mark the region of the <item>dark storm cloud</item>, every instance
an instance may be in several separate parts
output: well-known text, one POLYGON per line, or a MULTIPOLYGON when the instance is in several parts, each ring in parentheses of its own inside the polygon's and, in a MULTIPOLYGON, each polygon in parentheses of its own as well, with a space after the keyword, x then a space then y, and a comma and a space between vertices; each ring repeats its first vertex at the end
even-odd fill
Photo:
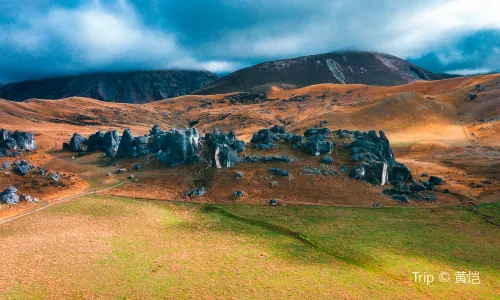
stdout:
POLYGON ((0 81, 12 81, 56 75, 98 71, 161 68, 207 69, 221 73, 266 60, 291 57, 347 49, 387 52, 416 62, 433 71, 455 71, 464 73, 485 70, 498 71, 498 40, 500 22, 496 15, 500 5, 496 0, 442 0, 437 1, 341 0, 160 0, 143 1, 135 0, 82 1, 44 0, 35 1, 13 0, 1 0, 0 5, 0 81))

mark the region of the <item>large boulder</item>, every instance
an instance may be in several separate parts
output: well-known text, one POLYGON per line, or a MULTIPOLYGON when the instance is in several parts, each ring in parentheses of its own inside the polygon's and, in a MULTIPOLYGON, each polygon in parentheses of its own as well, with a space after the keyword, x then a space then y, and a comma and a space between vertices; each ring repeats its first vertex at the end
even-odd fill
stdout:
POLYGON ((105 152, 107 156, 111 157, 115 156, 116 153, 118 149, 120 142, 120 137, 117 130, 113 130, 105 133, 102 139, 100 149, 105 152))
POLYGON ((0 193, 0 202, 4 203, 5 204, 17 204, 20 200, 20 198, 18 194, 17 195, 17 190, 15 187, 11 186, 10 186, 0 193))
POLYGON ((9 138, 9 134, 8 130, 2 128, 1 130, 0 128, 0 143, 5 141, 9 138))
POLYGON ((155 135, 163 133, 163 132, 159 126, 160 125, 154 125, 152 129, 150 131, 150 135, 155 135))
POLYGON ((38 147, 37 146, 33 133, 29 132, 25 132, 15 131, 11 136, 12 138, 16 140, 17 147, 21 149, 28 150, 34 150, 38 147))
POLYGON ((84 142, 87 147, 87 150, 90 152, 100 150, 102 146, 105 133, 101 131, 98 131, 94 134, 90 135, 88 139, 84 142))
POLYGON ((352 154, 351 159, 356 163, 351 171, 351 176, 359 180, 364 180, 376 184, 384 185, 388 181, 411 182, 412 178, 410 170, 403 164, 397 163, 388 139, 383 131, 379 131, 379 137, 374 130, 362 133, 357 131, 353 132, 340 130, 336 132, 354 137, 354 141, 348 145, 352 154))
POLYGON ((17 143, 15 139, 11 137, 8 137, 3 143, 3 147, 8 150, 15 150, 19 147, 17 147, 17 143))
POLYGON ((123 158, 128 157, 132 158, 136 156, 136 149, 133 145, 134 136, 129 128, 125 129, 121 138, 120 141, 116 155, 117 158, 123 158))
POLYGON ((193 128, 183 130, 177 129, 172 129, 168 132, 161 134, 155 135, 150 145, 149 145, 151 153, 157 153, 158 159, 164 164, 168 166, 173 166, 183 164, 198 163, 201 159, 199 155, 200 143, 200 135, 198 129, 193 128))
POLYGON ((25 160, 21 160, 23 161, 16 161, 14 162, 13 171, 17 174, 23 176, 27 175, 29 172, 35 169, 35 166, 34 166, 30 164, 25 160))
POLYGON ((237 139, 235 132, 231 131, 227 134, 222 132, 217 129, 214 129, 213 133, 207 133, 205 136, 205 142, 209 157, 208 159, 213 167, 222 168, 228 168, 233 166, 237 164, 240 160, 238 153, 245 151, 244 142, 237 139))
POLYGON ((70 145, 71 151, 76 152, 81 152, 86 150, 86 148, 85 144, 86 140, 84 137, 77 133, 76 134, 75 132, 70 141, 70 145))

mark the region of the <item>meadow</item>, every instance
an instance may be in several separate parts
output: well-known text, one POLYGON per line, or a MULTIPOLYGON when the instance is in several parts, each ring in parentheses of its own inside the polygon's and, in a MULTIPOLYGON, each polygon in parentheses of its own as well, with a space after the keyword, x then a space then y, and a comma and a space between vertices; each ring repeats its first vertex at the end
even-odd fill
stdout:
POLYGON ((254 205, 208 205, 162 201, 149 201, 121 197, 92 195, 71 201, 3 225, 0 231, 0 296, 5 299, 108 298, 128 299, 135 298, 265 298, 278 299, 301 298, 350 298, 355 299, 378 298, 420 299, 429 298, 488 299, 500 298, 500 228, 497 224, 500 218, 500 203, 484 204, 475 211, 461 207, 435 208, 356 208, 302 205, 273 207, 254 205), (454 283, 456 271, 474 271, 480 274, 480 284, 454 283), (413 271, 435 276, 434 283, 415 282, 413 271), (450 273, 450 282, 440 282, 437 275, 444 272, 450 273))

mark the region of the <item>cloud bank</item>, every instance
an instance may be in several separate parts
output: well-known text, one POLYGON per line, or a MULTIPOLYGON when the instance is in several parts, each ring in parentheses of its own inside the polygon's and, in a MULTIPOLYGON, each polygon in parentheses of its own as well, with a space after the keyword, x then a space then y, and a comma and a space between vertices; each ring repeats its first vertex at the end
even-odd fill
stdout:
POLYGON ((479 72, 500 70, 500 18, 496 15, 500 8, 500 2, 495 0, 420 0, 380 1, 358 0, 189 0, 141 1, 137 0, 81 1, 49 1, 3 0, 0 5, 0 80, 5 82, 59 75, 87 72, 171 68, 206 69, 218 73, 226 73, 242 67, 263 61, 340 50, 361 50, 386 52, 412 61, 432 71, 471 74, 479 72))

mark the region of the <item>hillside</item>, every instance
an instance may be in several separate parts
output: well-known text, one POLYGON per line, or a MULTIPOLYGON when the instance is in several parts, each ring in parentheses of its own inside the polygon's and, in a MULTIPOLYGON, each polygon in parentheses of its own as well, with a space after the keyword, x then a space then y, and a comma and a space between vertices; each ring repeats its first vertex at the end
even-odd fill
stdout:
POLYGON ((22 101, 33 98, 44 99, 59 99, 76 96, 96 99, 109 102, 132 103, 145 103, 188 94, 216 80, 217 76, 207 71, 163 70, 155 71, 141 71, 97 73, 26 81, 8 84, 0 88, 0 98, 16 101, 22 101))
POLYGON ((223 77, 194 93, 204 95, 237 92, 267 92, 272 86, 276 86, 288 89, 298 88, 311 85, 327 83, 344 84, 359 84, 385 86, 391 86, 400 85, 422 80, 435 80, 441 77, 397 57, 387 54, 368 52, 338 52, 307 56, 289 59, 266 62, 240 70, 223 77))

